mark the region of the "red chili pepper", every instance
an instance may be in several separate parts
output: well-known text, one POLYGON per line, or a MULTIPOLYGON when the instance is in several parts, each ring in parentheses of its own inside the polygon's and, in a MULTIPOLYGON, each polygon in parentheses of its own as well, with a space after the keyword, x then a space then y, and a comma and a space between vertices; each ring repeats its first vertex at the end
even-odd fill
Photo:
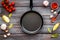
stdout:
POLYGON ((56 15, 56 16, 51 18, 51 22, 55 22, 57 18, 57 17, 59 14, 56 15))
POLYGON ((51 19, 51 22, 55 22, 56 20, 55 16, 54 18, 53 16, 51 19))

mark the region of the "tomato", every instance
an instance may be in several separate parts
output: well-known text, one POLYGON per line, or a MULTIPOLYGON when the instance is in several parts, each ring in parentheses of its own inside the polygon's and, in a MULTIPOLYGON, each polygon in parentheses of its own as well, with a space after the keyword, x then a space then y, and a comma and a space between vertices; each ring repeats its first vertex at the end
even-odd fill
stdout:
POLYGON ((4 7, 7 9, 8 7, 9 6, 4 7))
POLYGON ((10 3, 9 6, 12 6, 10 3))
POLYGON ((10 14, 12 11, 10 8, 9 10, 10 14))
POLYGON ((15 2, 11 2, 11 5, 14 6, 15 4, 15 2))
POLYGON ((4 2, 2 0, 1 4, 4 5, 4 2))
POLYGON ((4 4, 3 6, 5 9, 6 5, 6 4, 4 4))
POLYGON ((14 6, 10 6, 11 10, 13 7, 14 6))
POLYGON ((7 8, 6 9, 9 13, 9 8, 7 8))
POLYGON ((13 11, 15 11, 15 8, 12 8, 13 11))
POLYGON ((5 3, 8 4, 9 4, 9 0, 6 0, 5 3))

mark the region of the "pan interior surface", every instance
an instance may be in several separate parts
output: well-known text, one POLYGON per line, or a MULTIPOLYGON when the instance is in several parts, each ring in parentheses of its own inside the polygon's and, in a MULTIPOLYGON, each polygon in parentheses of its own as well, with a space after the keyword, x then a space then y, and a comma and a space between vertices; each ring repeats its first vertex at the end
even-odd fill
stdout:
POLYGON ((42 23, 42 19, 41 18, 38 14, 33 12, 28 12, 30 13, 25 14, 23 18, 22 19, 22 25, 26 30, 31 31, 35 31, 40 28, 41 28, 42 23))

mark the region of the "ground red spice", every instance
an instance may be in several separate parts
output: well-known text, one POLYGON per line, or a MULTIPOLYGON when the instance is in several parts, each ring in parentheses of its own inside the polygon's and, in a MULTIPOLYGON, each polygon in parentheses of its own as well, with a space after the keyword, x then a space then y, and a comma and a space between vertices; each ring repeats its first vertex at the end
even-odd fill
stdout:
POLYGON ((54 2, 51 4, 51 9, 55 10, 56 9, 58 8, 58 3, 54 2))

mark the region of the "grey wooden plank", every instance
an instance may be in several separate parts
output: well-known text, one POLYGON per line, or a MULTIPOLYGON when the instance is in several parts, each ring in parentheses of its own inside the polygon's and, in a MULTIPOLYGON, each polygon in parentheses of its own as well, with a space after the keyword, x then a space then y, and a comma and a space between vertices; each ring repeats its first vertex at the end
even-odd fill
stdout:
POLYGON ((21 34, 11 34, 13 35, 7 38, 3 38, 3 36, 0 36, 0 40, 60 40, 60 36, 57 38, 51 38, 51 34, 41 34, 33 35, 21 34))
MULTIPOLYGON (((49 18, 47 18, 44 16, 45 18, 43 18, 43 21, 44 21, 44 25, 49 25, 50 24, 50 25, 53 25, 56 24, 57 22, 60 22, 60 20, 58 19, 53 24, 49 18), (46 18, 46 19, 45 18, 46 18)), ((12 17, 12 18, 10 18, 10 23, 13 23, 13 24, 20 24, 20 17, 19 18, 18 17, 12 17), (18 20, 17 20, 18 19, 18 20)), ((1 24, 6 23, 2 20, 2 18, 0 18, 0 26, 1 24)))
MULTIPOLYGON (((11 33, 16 33, 19 34, 17 33, 21 34, 23 33, 24 35, 24 32, 23 32, 20 25, 14 25, 13 28, 12 28, 8 31, 11 33), (13 31, 12 32, 12 30, 13 30, 13 31)), ((53 25, 43 25, 42 29, 37 33, 44 33, 42 34, 47 33, 48 33, 48 32, 47 28, 51 28, 52 31, 53 25)), ((0 28, 0 34, 3 34, 4 33, 0 28)), ((55 32, 54 33, 58 32, 56 33, 60 33, 60 29, 59 29, 55 32)), ((60 27, 59 26, 59 28, 60 28, 60 27)))
MULTIPOLYGON (((42 15, 50 15, 54 13, 51 13, 51 11, 50 7, 44 8, 46 7, 34 7, 33 10, 38 12, 42 15)), ((25 12, 30 10, 30 8, 28 7, 16 7, 16 11, 12 13, 14 14, 13 15, 17 16, 18 15, 19 16, 25 13, 25 12)), ((7 14, 8 13, 5 9, 4 12, 5 13, 7 14)), ((60 9, 60 8, 56 11, 58 12, 60 9)))
MULTIPOLYGON (((43 40, 50 39, 50 35, 49 37, 50 34, 45 35, 47 34, 43 34, 31 35, 21 34, 17 34, 20 36, 11 36, 7 38, 3 38, 3 36, 0 36, 0 40, 43 40), (45 38, 45 36, 46 36, 46 37, 45 38)), ((15 33, 15 35, 16 35, 16 34, 15 33)))
MULTIPOLYGON (((46 33, 49 33, 47 29, 50 28, 52 31, 52 29, 54 25, 43 25, 42 29, 37 33, 44 33, 42 34, 46 33)), ((25 33, 23 32, 22 31, 21 26, 20 25, 18 26, 15 27, 15 25, 11 30, 10 28, 10 33, 25 33), (13 31, 12 32, 12 30, 13 30, 13 31)), ((60 26, 55 32, 52 33, 60 33, 60 28, 59 30, 60 26)))
MULTIPOLYGON (((58 22, 60 22, 60 16, 58 16, 57 21, 55 23, 51 23, 50 16, 50 15, 54 13, 51 13, 49 7, 48 8, 38 7, 34 7, 34 9, 32 10, 34 10, 40 13, 42 16, 44 20, 44 24, 54 24, 58 22), (36 9, 37 9, 38 10, 36 10, 36 9)), ((14 14, 13 15, 11 19, 11 23, 15 24, 19 24, 20 19, 23 14, 30 9, 26 7, 16 7, 16 11, 12 13, 14 14), (17 19, 18 19, 18 20, 17 21, 17 19)), ((4 23, 2 19, 0 17, 0 24, 4 23)), ((1 13, 8 14, 6 11, 7 10, 3 10, 3 12, 1 13)), ((59 8, 58 12, 60 10, 59 8)))
MULTIPOLYGON (((13 1, 15 2, 15 6, 29 6, 29 0, 10 0, 11 3, 13 1)), ((43 2, 44 0, 33 0, 34 6, 43 6, 43 2)), ((50 3, 49 5, 51 4, 51 2, 53 2, 54 0, 48 0, 50 3)), ((0 0, 0 6, 1 6, 1 2, 2 0, 0 0)), ((55 1, 57 1, 55 0, 55 1)))

